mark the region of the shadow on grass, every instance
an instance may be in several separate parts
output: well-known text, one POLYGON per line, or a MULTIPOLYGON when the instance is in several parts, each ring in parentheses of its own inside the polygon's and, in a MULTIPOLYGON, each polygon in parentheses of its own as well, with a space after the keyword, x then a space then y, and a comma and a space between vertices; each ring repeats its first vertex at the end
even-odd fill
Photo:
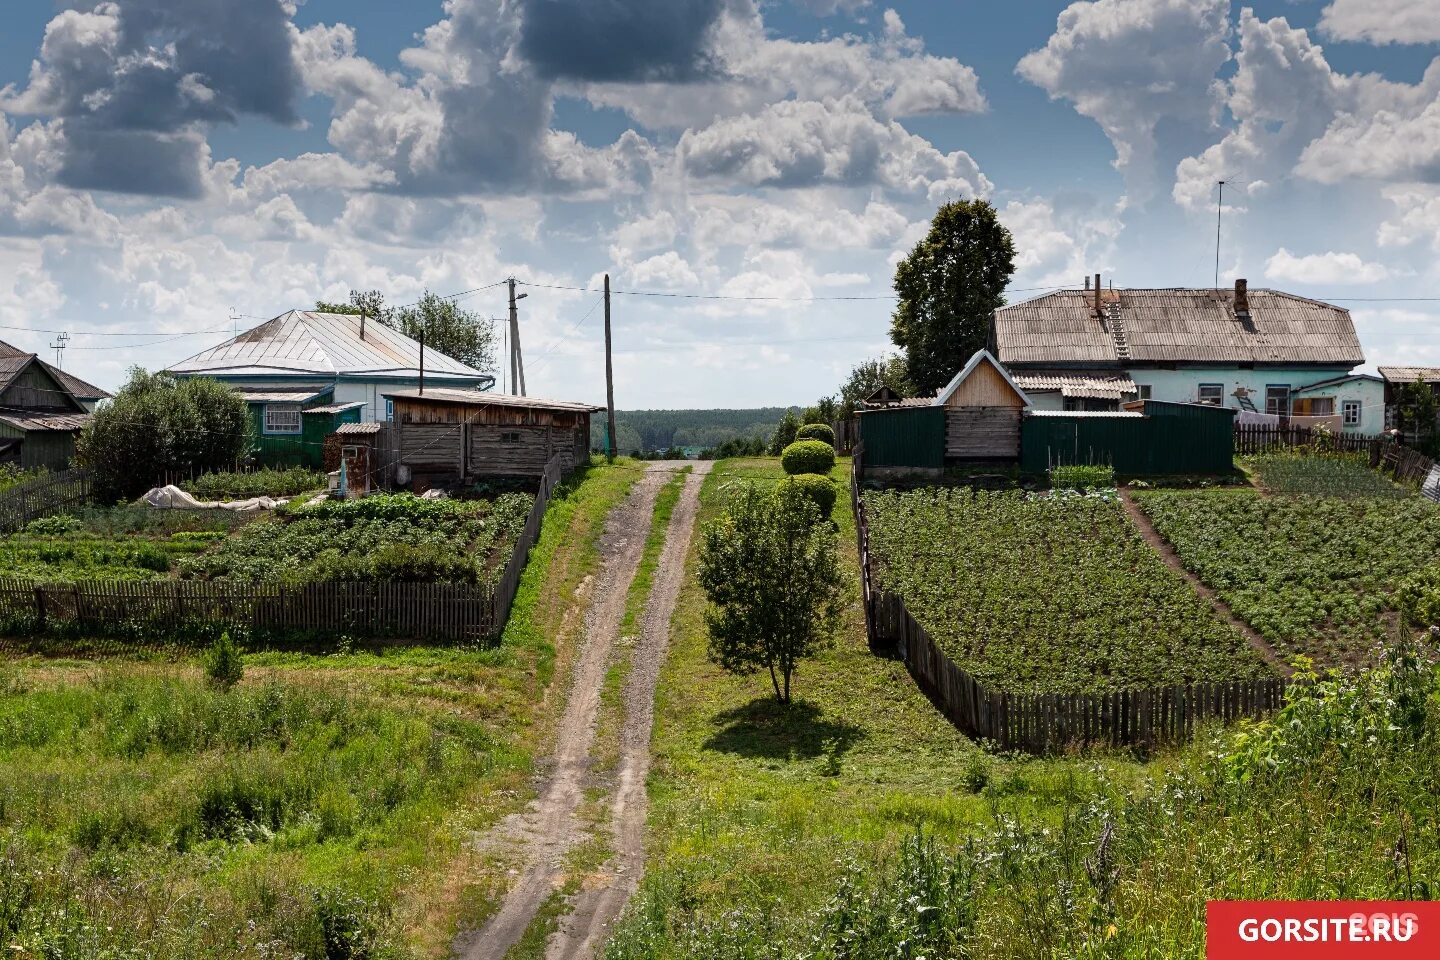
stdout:
POLYGON ((722 728, 706 741, 705 748, 749 757, 788 760, 805 760, 827 755, 834 764, 864 735, 863 730, 849 723, 824 719, 822 707, 798 699, 787 706, 768 696, 756 699, 745 705, 718 713, 715 718, 722 728))

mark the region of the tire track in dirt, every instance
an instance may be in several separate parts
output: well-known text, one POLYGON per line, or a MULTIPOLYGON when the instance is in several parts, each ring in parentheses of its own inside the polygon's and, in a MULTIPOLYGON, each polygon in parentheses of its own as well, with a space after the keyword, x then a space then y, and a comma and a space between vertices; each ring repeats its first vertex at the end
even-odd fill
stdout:
MULTIPOLYGON (((591 776, 592 755, 605 679, 620 635, 628 593, 641 560, 659 492, 680 464, 652 463, 626 499, 607 518, 599 544, 601 566, 590 588, 580 651, 572 671, 568 695, 540 796, 524 811, 497 824, 478 843, 483 849, 518 850, 519 874, 494 916, 479 930, 457 938, 453 954, 457 960, 502 960, 523 936, 539 910, 563 880, 566 854, 592 835, 577 817, 591 776)), ((588 957, 634 887, 643 863, 645 792, 654 687, 668 641, 669 621, 682 578, 684 558, 698 505, 698 479, 711 464, 697 463, 675 508, 641 622, 641 633, 624 686, 625 717, 621 735, 621 759, 610 806, 613 855, 601 882, 572 899, 573 912, 563 920, 547 946, 547 956, 588 957)))
POLYGON ((1173 545, 1156 529, 1148 516, 1133 499, 1128 489, 1122 487, 1117 490, 1124 510, 1141 536, 1158 554, 1165 564, 1184 578, 1201 598, 1207 601, 1221 618, 1244 636, 1248 643, 1274 668, 1287 678, 1293 674, 1293 670, 1252 626, 1237 615, 1222 598, 1184 565, 1173 545))
POLYGON ((641 619, 640 634, 623 687, 625 712, 615 790, 610 800, 612 857, 598 882, 590 884, 573 898, 570 910, 547 945, 546 960, 587 960, 595 956, 625 904, 637 889, 644 867, 644 836, 648 805, 646 787, 649 768, 655 691, 669 645, 670 626, 684 579, 684 569, 698 513, 700 486, 712 463, 696 462, 671 516, 664 545, 641 619))

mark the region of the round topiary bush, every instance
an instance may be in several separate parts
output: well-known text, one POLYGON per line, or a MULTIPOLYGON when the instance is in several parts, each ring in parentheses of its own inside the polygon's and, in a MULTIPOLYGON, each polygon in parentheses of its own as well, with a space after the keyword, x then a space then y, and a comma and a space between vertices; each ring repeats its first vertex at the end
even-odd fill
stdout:
POLYGON ((785 448, 781 455, 782 465, 786 473, 791 475, 806 474, 828 474, 835 465, 835 449, 830 445, 818 440, 798 440, 785 448))
POLYGON ((795 440, 815 439, 833 446, 836 442, 836 436, 831 426, 821 423, 811 423, 803 426, 796 432, 795 440))
POLYGON ((815 503, 824 519, 830 518, 837 500, 838 491, 835 483, 827 477, 814 474, 798 474, 786 478, 779 483, 780 488, 793 488, 815 503))

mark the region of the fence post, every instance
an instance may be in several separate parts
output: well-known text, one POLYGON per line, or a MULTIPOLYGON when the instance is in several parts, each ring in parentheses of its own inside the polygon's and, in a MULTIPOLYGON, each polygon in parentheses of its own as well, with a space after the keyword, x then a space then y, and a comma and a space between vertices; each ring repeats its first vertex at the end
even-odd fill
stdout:
POLYGON ((47 618, 46 613, 46 607, 43 587, 37 584, 34 589, 37 623, 37 627, 39 631, 43 631, 46 627, 47 618))

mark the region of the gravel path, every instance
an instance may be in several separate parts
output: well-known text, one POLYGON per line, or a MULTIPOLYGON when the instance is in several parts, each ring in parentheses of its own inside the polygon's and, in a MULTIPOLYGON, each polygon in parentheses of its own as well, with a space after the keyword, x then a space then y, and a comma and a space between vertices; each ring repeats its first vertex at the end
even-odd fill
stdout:
MULTIPOLYGON (((556 734, 556 744, 539 797, 524 812, 500 822, 481 842, 485 848, 517 848, 522 866, 498 911, 482 929, 459 939, 454 955, 461 960, 501 960, 523 935, 539 909, 563 879, 565 854, 591 835, 577 815, 589 777, 602 688, 620 632, 628 592, 642 556, 659 490, 682 464, 659 462, 652 464, 624 502, 610 512, 599 545, 601 567, 590 590, 583 642, 573 670, 565 711, 556 734)), ((696 462, 672 517, 624 687, 625 712, 619 769, 611 801, 610 844, 614 854, 600 878, 580 893, 548 945, 546 957, 580 958, 593 956, 608 927, 634 889, 643 864, 643 829, 654 687, 667 645, 670 618, 683 576, 683 565, 697 508, 699 481, 711 464, 696 462)))

